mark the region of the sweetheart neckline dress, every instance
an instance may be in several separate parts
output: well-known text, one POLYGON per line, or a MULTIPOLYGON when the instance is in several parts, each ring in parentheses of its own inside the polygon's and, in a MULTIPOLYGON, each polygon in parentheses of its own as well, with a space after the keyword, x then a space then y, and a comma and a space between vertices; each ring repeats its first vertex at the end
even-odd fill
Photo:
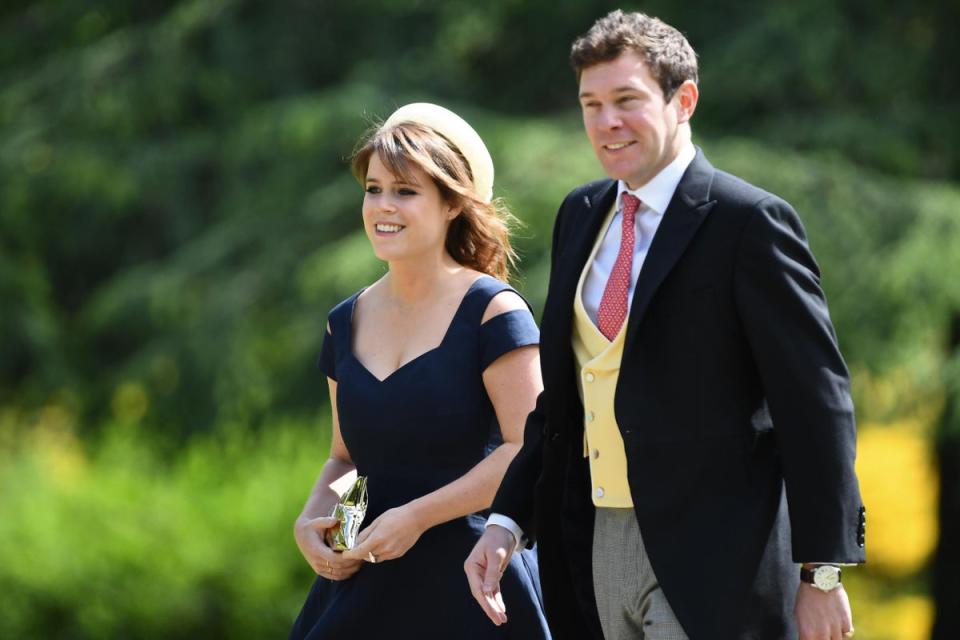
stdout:
MULTIPOLYGON (((502 442, 495 413, 483 383, 482 372, 499 357, 517 348, 538 344, 540 335, 529 309, 509 311, 480 323, 491 298, 512 288, 491 276, 479 276, 463 297, 439 345, 414 358, 380 380, 357 359, 352 351, 353 315, 359 291, 331 309, 318 367, 337 383, 336 397, 341 434, 360 475, 367 475, 369 504, 364 526, 389 509, 433 491, 464 475, 502 442)), ((374 564, 365 563, 353 577, 339 582, 317 576, 290 634, 291 639, 359 640, 369 638, 413 639, 448 638, 471 640, 517 639, 536 640, 550 637, 543 611, 535 549, 514 554, 500 583, 509 622, 498 627, 491 622, 471 595, 462 564, 483 532, 488 511, 454 519, 427 530, 403 557, 374 564)))

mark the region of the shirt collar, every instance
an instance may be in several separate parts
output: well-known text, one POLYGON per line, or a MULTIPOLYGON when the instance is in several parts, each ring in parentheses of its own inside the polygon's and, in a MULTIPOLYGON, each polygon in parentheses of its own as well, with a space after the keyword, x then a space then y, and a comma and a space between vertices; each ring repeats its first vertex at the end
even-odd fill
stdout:
POLYGON ((629 189, 623 180, 618 181, 617 203, 619 209, 622 194, 628 192, 640 199, 644 206, 652 210, 658 215, 662 216, 665 212, 684 173, 696 155, 696 151, 692 143, 688 142, 680 151, 675 159, 648 182, 636 189, 629 189))

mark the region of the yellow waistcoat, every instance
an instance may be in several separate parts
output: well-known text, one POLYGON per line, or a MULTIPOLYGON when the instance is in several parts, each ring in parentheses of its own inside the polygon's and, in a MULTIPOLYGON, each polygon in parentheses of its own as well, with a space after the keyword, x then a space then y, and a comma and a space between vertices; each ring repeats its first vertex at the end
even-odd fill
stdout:
POLYGON ((574 300, 574 316, 572 342, 578 370, 578 389, 584 409, 584 455, 589 457, 593 503, 599 507, 628 508, 633 506, 627 478, 627 462, 623 440, 614 416, 614 400, 624 345, 627 321, 625 321, 614 341, 608 341, 588 316, 582 301, 582 291, 584 282, 616 210, 615 204, 604 224, 581 274, 574 300))

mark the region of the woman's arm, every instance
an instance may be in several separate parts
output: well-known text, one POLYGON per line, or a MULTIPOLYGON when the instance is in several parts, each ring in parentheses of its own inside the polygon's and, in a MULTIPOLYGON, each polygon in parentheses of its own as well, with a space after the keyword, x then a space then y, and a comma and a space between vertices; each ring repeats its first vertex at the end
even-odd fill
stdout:
POLYGON ((326 531, 338 522, 330 515, 342 492, 349 486, 356 474, 355 468, 341 436, 336 402, 336 382, 328 377, 332 413, 331 440, 330 453, 294 527, 295 538, 302 553, 315 572, 330 579, 344 579, 357 571, 362 563, 345 557, 326 546, 326 531))
POLYGON ((337 382, 328 377, 332 414, 331 443, 329 456, 303 508, 300 518, 313 518, 330 515, 334 505, 339 501, 339 496, 355 476, 355 467, 343 441, 340 431, 336 400, 337 382))
MULTIPOLYGON (((369 552, 378 561, 400 557, 413 545, 423 532, 434 526, 490 507, 507 467, 521 446, 525 421, 542 389, 538 348, 535 344, 511 350, 496 360, 483 372, 483 381, 496 413, 504 442, 462 477, 434 491, 384 513, 360 534, 358 546, 344 556, 360 559, 370 559, 369 552)), ((484 315, 482 322, 508 311, 527 308, 525 303, 517 294, 505 293, 494 297, 484 315)))

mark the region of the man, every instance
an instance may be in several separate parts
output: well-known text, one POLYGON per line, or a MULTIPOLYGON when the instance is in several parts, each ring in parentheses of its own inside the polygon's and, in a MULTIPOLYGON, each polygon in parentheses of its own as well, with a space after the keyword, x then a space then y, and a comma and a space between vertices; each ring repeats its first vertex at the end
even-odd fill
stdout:
POLYGON ((864 562, 864 513, 854 470, 855 428, 848 378, 820 285, 819 271, 796 213, 785 201, 714 168, 692 143, 690 122, 698 102, 696 55, 681 33, 653 17, 616 11, 599 20, 572 48, 585 130, 609 178, 576 188, 561 205, 554 228, 550 283, 542 321, 541 354, 545 388, 526 424, 525 443, 503 479, 486 532, 464 564, 474 596, 497 625, 508 619, 496 579, 518 541, 539 546, 543 599, 556 638, 738 639, 837 638, 853 634, 852 616, 838 565, 864 562))

